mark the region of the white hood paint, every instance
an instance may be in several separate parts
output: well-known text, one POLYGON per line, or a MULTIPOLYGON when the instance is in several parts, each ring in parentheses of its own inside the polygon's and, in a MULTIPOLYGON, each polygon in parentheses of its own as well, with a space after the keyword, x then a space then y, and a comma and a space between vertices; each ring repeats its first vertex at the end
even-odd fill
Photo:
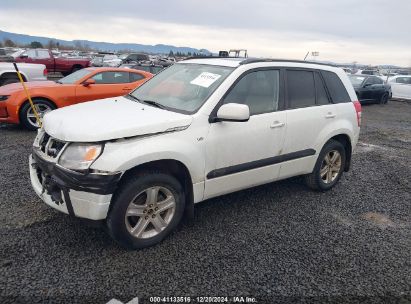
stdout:
POLYGON ((77 142, 94 142, 127 137, 163 132, 171 128, 186 126, 190 125, 192 121, 191 116, 160 109, 133 101, 123 97, 116 97, 88 102, 66 107, 50 112, 44 116, 43 125, 45 130, 49 135, 62 141, 77 142))

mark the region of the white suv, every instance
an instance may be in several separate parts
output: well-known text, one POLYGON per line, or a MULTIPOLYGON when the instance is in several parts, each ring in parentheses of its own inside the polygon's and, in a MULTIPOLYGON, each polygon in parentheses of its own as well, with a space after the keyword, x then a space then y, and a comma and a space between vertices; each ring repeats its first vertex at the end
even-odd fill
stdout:
POLYGON ((99 100, 59 109, 47 114, 35 140, 30 162, 31 181, 35 191, 46 204, 62 212, 78 217, 94 220, 104 220, 112 237, 121 244, 130 248, 142 248, 158 243, 174 229, 185 215, 192 216, 194 204, 223 194, 298 175, 305 175, 307 184, 312 188, 323 191, 332 188, 349 168, 353 149, 357 142, 360 130, 361 108, 351 83, 342 69, 324 65, 296 61, 229 58, 205 58, 182 61, 166 69, 127 96, 99 100))

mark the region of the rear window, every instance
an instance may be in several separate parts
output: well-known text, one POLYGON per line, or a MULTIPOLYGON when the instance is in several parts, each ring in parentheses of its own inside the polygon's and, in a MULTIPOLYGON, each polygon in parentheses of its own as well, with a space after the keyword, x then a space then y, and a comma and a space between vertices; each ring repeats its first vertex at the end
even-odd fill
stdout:
POLYGON ((144 76, 138 73, 135 73, 131 72, 130 75, 130 81, 133 82, 146 78, 144 76))
POLYGON ((313 72, 309 71, 305 71, 287 70, 287 88, 288 96, 289 108, 299 108, 313 106, 315 105, 316 96, 314 82, 314 77, 313 72))
POLYGON ((322 75, 324 79, 333 103, 336 103, 351 102, 349 95, 340 79, 335 73, 327 71, 321 71, 322 75))

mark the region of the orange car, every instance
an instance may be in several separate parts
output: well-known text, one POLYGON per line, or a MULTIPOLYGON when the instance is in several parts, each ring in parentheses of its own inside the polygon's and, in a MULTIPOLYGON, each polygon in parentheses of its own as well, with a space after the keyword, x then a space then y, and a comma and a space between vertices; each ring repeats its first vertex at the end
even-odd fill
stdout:
MULTIPOLYGON (((45 81, 31 82, 25 83, 40 115, 57 108, 71 105, 82 102, 111 97, 125 95, 140 85, 153 76, 152 74, 144 71, 122 68, 86 68, 77 71, 57 81, 45 81)), ((0 87, 0 122, 4 122, 24 125, 27 128, 33 130, 38 127, 35 116, 20 82, 0 87)))

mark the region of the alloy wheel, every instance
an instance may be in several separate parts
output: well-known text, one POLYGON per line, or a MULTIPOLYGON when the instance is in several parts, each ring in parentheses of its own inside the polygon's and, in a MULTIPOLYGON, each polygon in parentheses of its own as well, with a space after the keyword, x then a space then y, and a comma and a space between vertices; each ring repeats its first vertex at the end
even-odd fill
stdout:
POLYGON ((341 155, 337 150, 333 150, 328 152, 325 156, 321 166, 320 172, 320 176, 323 182, 326 184, 332 183, 338 176, 340 172, 342 161, 341 155))
MULTIPOLYGON (((35 107, 40 119, 42 119, 44 115, 48 112, 52 111, 52 108, 49 106, 45 104, 34 104, 35 107)), ((31 125, 37 128, 39 125, 37 121, 36 117, 32 108, 33 107, 29 107, 26 114, 27 120, 30 124, 31 125)))
POLYGON ((133 237, 143 239, 154 237, 163 231, 170 223, 175 213, 176 205, 176 201, 172 192, 167 188, 160 186, 155 186, 146 189, 135 196, 128 206, 125 216, 126 227, 128 231, 133 237))

